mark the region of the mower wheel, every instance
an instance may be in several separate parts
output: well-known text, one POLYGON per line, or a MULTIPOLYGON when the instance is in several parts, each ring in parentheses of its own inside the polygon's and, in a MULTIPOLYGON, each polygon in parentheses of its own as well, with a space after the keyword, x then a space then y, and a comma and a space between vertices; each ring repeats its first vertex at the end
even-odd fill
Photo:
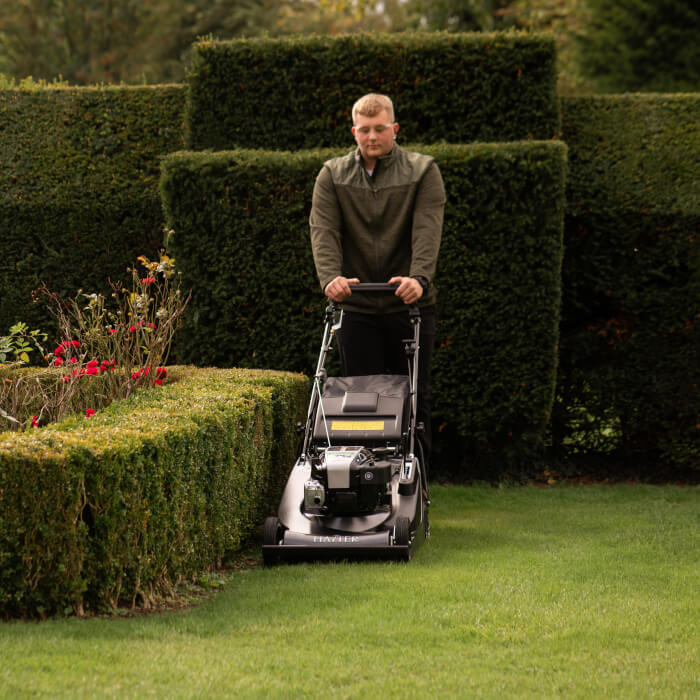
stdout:
POLYGON ((396 519, 394 534, 394 544, 404 546, 409 544, 410 534, 410 520, 406 517, 400 517, 396 519))
POLYGON ((279 518, 271 516, 264 521, 264 528, 263 541, 265 545, 277 545, 280 543, 282 532, 281 524, 279 518))

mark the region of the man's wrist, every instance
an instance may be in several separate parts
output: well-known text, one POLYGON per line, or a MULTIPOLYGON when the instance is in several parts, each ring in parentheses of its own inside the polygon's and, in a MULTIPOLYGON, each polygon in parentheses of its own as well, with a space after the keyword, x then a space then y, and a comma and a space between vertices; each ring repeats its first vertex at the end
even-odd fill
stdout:
POLYGON ((424 292, 427 291, 429 284, 428 280, 425 277, 421 276, 412 276, 412 278, 418 281, 422 288, 424 292))

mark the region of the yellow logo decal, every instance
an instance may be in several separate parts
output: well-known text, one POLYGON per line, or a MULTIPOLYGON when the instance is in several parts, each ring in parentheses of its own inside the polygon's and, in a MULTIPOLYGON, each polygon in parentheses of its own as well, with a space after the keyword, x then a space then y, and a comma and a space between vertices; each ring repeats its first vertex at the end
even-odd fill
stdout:
POLYGON ((380 431, 384 430, 385 421, 381 420, 371 421, 359 421, 335 420, 331 424, 331 430, 360 431, 380 431))

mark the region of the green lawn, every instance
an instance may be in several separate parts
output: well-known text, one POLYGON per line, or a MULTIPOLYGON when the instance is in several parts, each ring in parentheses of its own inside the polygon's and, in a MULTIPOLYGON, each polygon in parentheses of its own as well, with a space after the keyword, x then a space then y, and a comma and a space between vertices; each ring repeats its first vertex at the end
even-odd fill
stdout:
POLYGON ((43 623, 0 623, 0 697, 277 697, 386 698, 475 697, 700 697, 700 488, 624 485, 548 488, 433 487, 432 536, 411 563, 315 564, 250 569, 232 574, 221 593, 186 612, 123 619, 53 620, 43 623))

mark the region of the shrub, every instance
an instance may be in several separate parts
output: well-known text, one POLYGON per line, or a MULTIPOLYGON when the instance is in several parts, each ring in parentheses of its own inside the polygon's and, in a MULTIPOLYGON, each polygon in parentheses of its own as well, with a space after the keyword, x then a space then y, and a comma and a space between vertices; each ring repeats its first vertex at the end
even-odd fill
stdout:
MULTIPOLYGON (((560 142, 526 142, 513 144, 458 146, 427 146, 416 149, 434 156, 443 172, 448 200, 436 285, 440 290, 440 321, 434 368, 435 422, 454 431, 462 441, 462 461, 449 467, 458 470, 507 460, 525 459, 541 444, 554 390, 560 287, 561 242, 566 149, 560 142)), ((195 290, 178 347, 178 355, 186 362, 224 366, 270 367, 314 373, 324 299, 315 276, 308 235, 308 215, 314 178, 322 163, 338 151, 302 151, 290 153, 239 150, 219 153, 178 153, 165 158, 161 190, 169 223, 177 232, 170 242, 187 286, 195 290), (205 270, 201 263, 202 250, 219 251, 205 270)))
POLYGON ((696 426, 700 408, 700 254, 698 234, 700 227, 700 171, 693 155, 700 151, 700 95, 629 95, 563 99, 563 135, 570 148, 570 175, 567 188, 566 249, 563 271, 564 288, 557 406, 553 426, 555 446, 577 450, 600 449, 623 455, 635 466, 643 460, 665 462, 679 467, 700 466, 700 432, 696 426))
POLYGON ((165 366, 173 337, 188 301, 181 293, 174 260, 162 251, 159 261, 151 261, 143 255, 139 259, 145 271, 130 269, 131 289, 112 283, 116 306, 107 303, 103 295, 80 293, 68 303, 44 287, 43 291, 49 298, 52 312, 57 316, 62 340, 52 352, 47 352, 38 341, 47 337, 36 330, 29 332, 26 324, 18 323, 11 330, 11 335, 0 339, 0 361, 9 356, 19 358, 0 366, 0 373, 4 380, 0 386, 0 426, 6 429, 34 428, 75 412, 93 412, 115 400, 128 397, 134 389, 147 384, 161 385, 169 374, 165 366), (28 373, 16 370, 29 361, 29 353, 37 348, 52 368, 48 371, 28 373))
POLYGON ((0 329, 6 329, 19 320, 52 333, 57 328, 44 308, 31 304, 31 294, 42 282, 65 299, 81 288, 109 294, 107 279, 122 280, 126 268, 141 252, 153 258, 162 244, 162 215, 157 188, 159 155, 182 147, 182 116, 185 90, 179 86, 128 88, 38 88, 34 84, 24 89, 0 89, 0 237, 2 252, 0 259, 0 329))
POLYGON ((0 434, 0 615, 40 615, 111 608, 121 602, 148 606, 155 596, 168 592, 173 582, 219 564, 240 545, 276 502, 296 453, 296 422, 303 417, 309 389, 305 377, 276 372, 173 369, 176 381, 162 388, 140 391, 89 418, 74 416, 36 431, 0 434))
POLYGON ((188 75, 187 147, 191 149, 269 148, 288 150, 341 146, 348 143, 352 104, 366 92, 383 92, 393 98, 403 133, 411 141, 435 142, 504 141, 553 138, 559 130, 554 44, 551 37, 512 33, 454 34, 418 33, 406 34, 235 40, 227 42, 204 41, 195 45, 193 65, 188 75))

